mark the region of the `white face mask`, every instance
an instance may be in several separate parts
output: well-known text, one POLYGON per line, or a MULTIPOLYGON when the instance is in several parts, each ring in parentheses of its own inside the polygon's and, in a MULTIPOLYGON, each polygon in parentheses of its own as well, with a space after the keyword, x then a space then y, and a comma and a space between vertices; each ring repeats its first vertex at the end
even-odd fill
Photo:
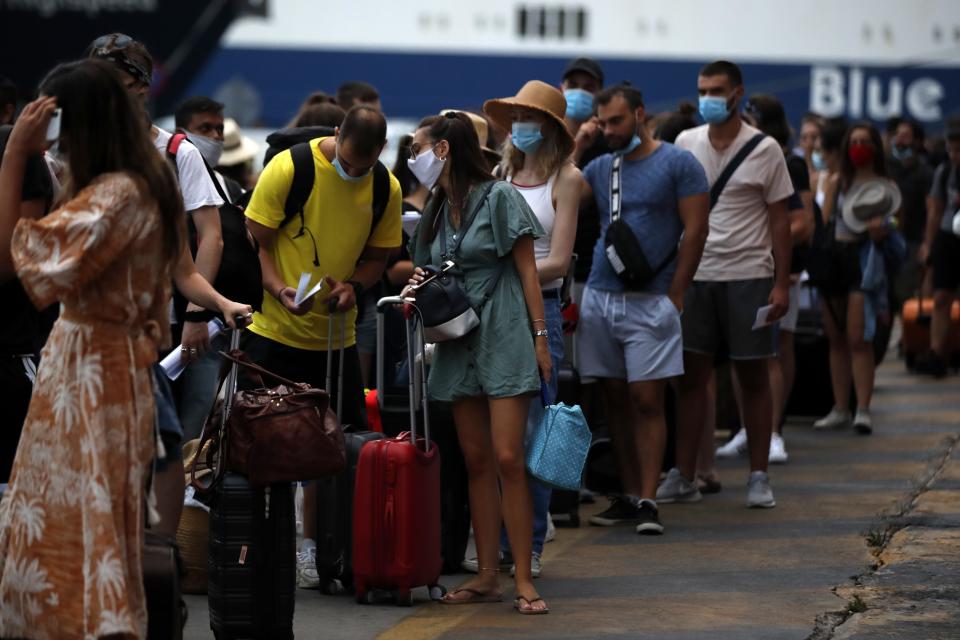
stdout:
POLYGON ((187 139, 197 147, 204 159, 211 168, 216 167, 219 163, 223 150, 223 143, 207 137, 192 133, 185 132, 187 139))
POLYGON ((443 170, 446 160, 436 156, 432 148, 417 155, 415 159, 411 158, 407 160, 408 167, 420 183, 429 190, 433 189, 437 181, 443 170))

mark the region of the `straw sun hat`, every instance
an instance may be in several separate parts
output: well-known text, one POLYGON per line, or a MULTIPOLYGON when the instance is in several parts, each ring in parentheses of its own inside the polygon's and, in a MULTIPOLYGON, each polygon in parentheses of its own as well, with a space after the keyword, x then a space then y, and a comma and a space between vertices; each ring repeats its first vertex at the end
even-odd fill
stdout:
POLYGON ((524 85, 516 96, 498 99, 492 99, 485 102, 483 110, 496 125, 505 131, 511 131, 513 120, 513 108, 522 107, 538 111, 558 123, 561 136, 558 143, 565 156, 573 151, 574 143, 573 137, 566 125, 564 118, 566 111, 566 101, 562 93, 556 88, 544 82, 537 80, 531 80, 524 85))

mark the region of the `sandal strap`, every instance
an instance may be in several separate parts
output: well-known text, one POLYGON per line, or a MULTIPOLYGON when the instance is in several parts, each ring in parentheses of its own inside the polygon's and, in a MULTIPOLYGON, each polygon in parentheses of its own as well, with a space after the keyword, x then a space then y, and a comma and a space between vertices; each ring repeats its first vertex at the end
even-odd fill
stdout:
POLYGON ((499 567, 494 568, 484 567, 479 567, 478 572, 482 573, 487 572, 485 573, 500 574, 500 571, 501 572, 499 567))

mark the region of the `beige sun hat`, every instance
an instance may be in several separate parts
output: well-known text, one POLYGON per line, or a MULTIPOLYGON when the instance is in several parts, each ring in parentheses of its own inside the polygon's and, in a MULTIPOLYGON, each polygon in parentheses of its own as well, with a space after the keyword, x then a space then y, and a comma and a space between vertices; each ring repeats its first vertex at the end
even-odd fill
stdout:
POLYGON ((231 118, 224 118, 224 137, 223 152, 218 166, 232 166, 252 160, 259 153, 259 146, 256 142, 242 134, 236 121, 231 118))
POLYGON ((561 133, 560 147, 568 154, 573 150, 574 140, 564 120, 566 112, 566 101, 561 91, 555 87, 539 80, 532 80, 527 82, 515 96, 498 99, 492 99, 485 102, 483 110, 496 125, 505 131, 511 131, 513 122, 512 111, 514 107, 524 107, 538 111, 553 119, 559 126, 561 133))
POLYGON ((885 178, 874 178, 855 185, 844 195, 841 215, 845 225, 854 233, 860 233, 866 230, 871 219, 892 216, 900 209, 902 201, 901 192, 894 182, 885 178))
POLYGON ((467 111, 455 109, 445 109, 440 111, 441 116, 454 112, 458 113, 462 113, 469 118, 477 134, 480 144, 481 150, 486 158, 493 164, 499 163, 501 157, 499 153, 486 145, 489 138, 489 125, 486 119, 481 115, 467 111))

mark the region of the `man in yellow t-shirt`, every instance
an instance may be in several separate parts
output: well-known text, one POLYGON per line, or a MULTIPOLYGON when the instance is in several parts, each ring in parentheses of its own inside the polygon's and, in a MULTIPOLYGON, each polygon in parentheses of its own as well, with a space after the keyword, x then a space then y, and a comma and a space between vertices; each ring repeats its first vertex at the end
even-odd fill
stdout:
POLYGON ((373 230, 373 169, 386 141, 386 121, 379 111, 361 105, 351 109, 334 136, 310 141, 316 171, 313 188, 303 208, 303 234, 299 214, 284 225, 284 205, 293 180, 294 166, 290 150, 276 155, 262 173, 245 213, 250 230, 259 242, 265 292, 262 311, 256 314, 243 350, 256 362, 285 377, 321 388, 325 385, 326 355, 329 339, 329 301, 338 299, 331 345, 336 352, 340 347, 340 322, 346 322, 344 389, 342 423, 365 425, 359 363, 355 343, 356 299, 363 290, 378 284, 390 253, 401 245, 401 191, 397 179, 390 174, 390 195, 384 214, 373 230), (296 288, 302 273, 310 273, 310 286, 324 278, 323 290, 314 298, 295 304, 296 288))

